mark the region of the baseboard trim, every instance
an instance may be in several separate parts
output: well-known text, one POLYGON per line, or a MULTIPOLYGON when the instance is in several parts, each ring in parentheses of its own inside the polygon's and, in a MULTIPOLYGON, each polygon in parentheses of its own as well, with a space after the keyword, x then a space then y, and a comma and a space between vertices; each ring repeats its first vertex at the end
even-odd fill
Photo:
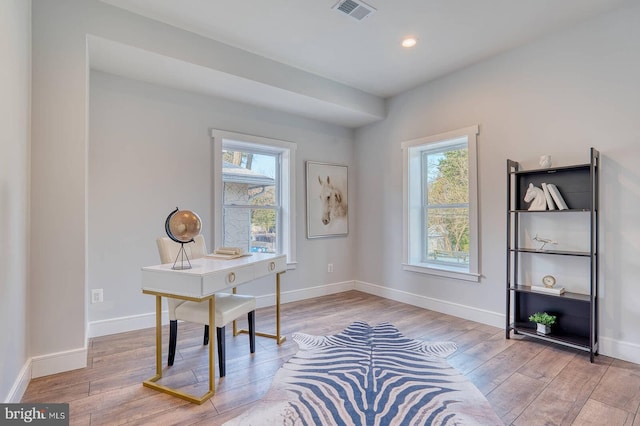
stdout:
POLYGON ((30 357, 25 363, 18 375, 4 402, 5 403, 19 403, 21 400, 27 388, 32 377, 32 360, 30 357))
POLYGON ((600 336, 599 339, 599 346, 600 344, 599 352, 603 355, 638 364, 640 364, 640 345, 633 343, 611 339, 611 338, 600 336))
POLYGON ((504 314, 476 308, 443 300, 428 297, 395 289, 361 281, 355 281, 355 289, 367 293, 392 300, 435 311, 451 315, 473 321, 501 328, 505 326, 505 318, 504 314))
MULTIPOLYGON (((286 291, 281 293, 281 303, 288 303, 323 296, 347 291, 355 289, 355 281, 352 280, 340 282, 320 285, 297 290, 286 291)), ((256 303, 258 308, 273 306, 275 305, 275 293, 267 295, 259 296, 258 295, 256 303)))
MULTIPOLYGON (((88 337, 90 338, 125 332, 155 327, 156 323, 156 315, 155 312, 115 318, 88 322, 88 337)), ((166 310, 162 312, 162 324, 165 325, 169 323, 168 312, 166 310)))
POLYGON ((35 378, 72 370, 83 368, 87 367, 87 347, 39 356, 31 357, 31 378, 35 378))

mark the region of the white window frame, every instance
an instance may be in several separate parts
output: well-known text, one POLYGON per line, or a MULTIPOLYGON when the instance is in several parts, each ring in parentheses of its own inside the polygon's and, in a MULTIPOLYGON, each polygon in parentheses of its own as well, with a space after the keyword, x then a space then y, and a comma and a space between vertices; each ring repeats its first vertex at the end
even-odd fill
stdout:
POLYGON ((248 150, 259 151, 280 156, 280 169, 278 173, 280 180, 279 194, 281 207, 279 221, 281 235, 279 235, 281 252, 287 255, 287 261, 288 269, 295 269, 296 263, 295 180, 295 154, 297 146, 295 143, 276 139, 222 130, 212 129, 211 133, 213 148, 213 165, 212 169, 213 191, 213 239, 215 248, 222 246, 223 236, 223 197, 224 187, 222 173, 222 158, 223 149, 248 150))
POLYGON ((477 135, 479 131, 478 125, 468 127, 430 136, 402 142, 403 160, 403 270, 469 281, 478 282, 480 277, 479 266, 479 243, 477 183, 477 135), (458 144, 466 138, 468 150, 469 172, 469 262, 468 269, 434 262, 425 261, 422 256, 424 240, 423 211, 422 196, 423 192, 422 183, 422 167, 421 156, 424 151, 458 144))

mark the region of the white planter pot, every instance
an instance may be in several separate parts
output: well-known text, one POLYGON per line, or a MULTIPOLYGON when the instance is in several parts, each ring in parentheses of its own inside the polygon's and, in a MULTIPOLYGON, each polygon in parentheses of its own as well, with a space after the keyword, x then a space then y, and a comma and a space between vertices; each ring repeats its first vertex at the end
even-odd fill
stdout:
POLYGON ((551 331, 551 327, 543 324, 537 323, 537 332, 543 334, 549 334, 551 331))

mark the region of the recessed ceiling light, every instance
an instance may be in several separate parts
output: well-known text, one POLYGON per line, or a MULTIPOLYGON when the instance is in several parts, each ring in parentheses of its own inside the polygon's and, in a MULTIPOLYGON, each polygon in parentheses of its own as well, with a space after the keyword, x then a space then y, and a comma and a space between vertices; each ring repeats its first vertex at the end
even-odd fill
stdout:
POLYGON ((408 36, 410 37, 405 37, 402 41, 402 46, 406 48, 410 48, 415 46, 417 43, 417 38, 412 36, 408 36))

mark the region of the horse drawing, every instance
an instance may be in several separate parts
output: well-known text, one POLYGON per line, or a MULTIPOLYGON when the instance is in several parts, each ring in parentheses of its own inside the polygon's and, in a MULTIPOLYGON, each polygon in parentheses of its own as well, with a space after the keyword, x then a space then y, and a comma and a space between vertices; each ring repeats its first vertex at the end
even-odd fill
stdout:
POLYGON ((331 183, 330 178, 328 175, 325 182, 319 175, 318 180, 321 186, 320 195, 320 199, 322 203, 322 213, 321 220, 324 225, 328 225, 331 221, 333 219, 346 216, 347 212, 347 204, 343 197, 342 191, 331 183))
POLYGON ((524 200, 525 202, 530 203, 528 210, 532 211, 539 210, 546 210, 546 199, 543 190, 533 185, 533 183, 530 183, 525 195, 524 200))

